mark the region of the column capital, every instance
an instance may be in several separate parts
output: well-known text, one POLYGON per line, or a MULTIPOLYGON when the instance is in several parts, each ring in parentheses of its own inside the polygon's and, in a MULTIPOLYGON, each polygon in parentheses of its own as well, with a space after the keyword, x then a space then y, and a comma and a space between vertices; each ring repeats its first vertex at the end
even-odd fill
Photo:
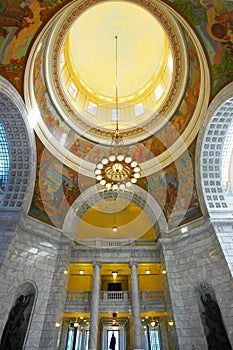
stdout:
POLYGON ((93 261, 92 263, 93 267, 98 266, 99 266, 100 269, 102 266, 102 262, 98 261, 93 261))
POLYGON ((131 269, 134 265, 137 269, 138 263, 137 261, 136 261, 131 261, 130 260, 129 265, 131 269))

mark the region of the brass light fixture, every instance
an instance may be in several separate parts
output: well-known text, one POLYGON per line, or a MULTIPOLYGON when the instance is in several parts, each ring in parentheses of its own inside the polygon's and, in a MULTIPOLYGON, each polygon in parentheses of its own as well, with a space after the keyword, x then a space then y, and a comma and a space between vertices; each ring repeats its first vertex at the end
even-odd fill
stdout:
POLYGON ((118 272, 115 268, 112 272, 113 279, 116 279, 118 274, 118 272))
POLYGON ((76 328, 80 325, 79 324, 77 320, 77 316, 76 319, 74 323, 74 327, 76 328))
POLYGON ((120 189, 124 189, 136 183, 138 178, 140 177, 140 173, 141 169, 136 160, 134 160, 129 154, 125 154, 119 149, 123 147, 123 138, 122 134, 119 130, 119 116, 118 93, 118 72, 117 49, 117 36, 115 36, 116 42, 116 84, 115 88, 116 100, 116 128, 112 135, 111 154, 102 158, 102 160, 97 163, 94 171, 97 181, 108 189, 116 190, 120 189))

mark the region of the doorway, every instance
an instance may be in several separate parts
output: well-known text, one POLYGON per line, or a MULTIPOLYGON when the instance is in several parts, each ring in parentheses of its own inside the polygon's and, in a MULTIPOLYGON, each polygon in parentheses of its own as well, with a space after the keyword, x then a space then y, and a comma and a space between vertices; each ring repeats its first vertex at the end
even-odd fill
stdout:
POLYGON ((122 291, 122 287, 121 283, 115 282, 114 283, 110 282, 108 284, 108 291, 122 291))
POLYGON ((107 333, 107 340, 108 348, 106 349, 119 350, 120 350, 119 343, 120 345, 120 335, 119 330, 108 330, 107 333), (114 344, 115 346, 115 348, 111 345, 114 344))

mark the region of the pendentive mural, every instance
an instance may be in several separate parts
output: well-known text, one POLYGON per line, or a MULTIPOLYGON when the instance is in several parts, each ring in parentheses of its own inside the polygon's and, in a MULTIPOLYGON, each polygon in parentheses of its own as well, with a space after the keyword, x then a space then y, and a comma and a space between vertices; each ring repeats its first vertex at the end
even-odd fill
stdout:
MULTIPOLYGON (((23 90, 25 67, 31 47, 37 35, 59 9, 66 5, 70 1, 41 1, 37 0, 24 2, 19 1, 5 0, 0 3, 0 73, 14 85, 21 95, 25 98, 23 90)), ((233 74, 233 3, 228 1, 195 0, 191 1, 171 0, 166 3, 171 6, 189 21, 202 41, 209 63, 211 74, 211 99, 224 86, 232 80, 233 74)), ((94 180, 82 174, 82 189, 79 183, 79 173, 65 165, 48 151, 37 138, 37 175, 34 195, 29 214, 47 223, 58 227, 62 227, 65 215, 71 205, 85 189, 94 184, 94 180)), ((174 227, 202 215, 199 205, 195 184, 195 150, 196 140, 194 140, 185 153, 172 163, 160 171, 139 180, 138 185, 148 191, 160 204, 169 223, 169 227, 174 227), (190 192, 188 198, 184 193, 190 192)), ((176 139, 177 135, 182 135, 188 125, 193 113, 199 93, 200 69, 196 51, 186 33, 186 39, 189 58, 189 71, 186 92, 181 104, 167 125, 152 136, 131 147, 130 152, 141 162, 147 161, 163 153, 176 139)), ((52 136, 75 156, 93 164, 109 149, 99 146, 67 127, 51 101, 43 79, 43 53, 39 51, 35 61, 34 78, 34 86, 38 104, 44 122, 52 136)))

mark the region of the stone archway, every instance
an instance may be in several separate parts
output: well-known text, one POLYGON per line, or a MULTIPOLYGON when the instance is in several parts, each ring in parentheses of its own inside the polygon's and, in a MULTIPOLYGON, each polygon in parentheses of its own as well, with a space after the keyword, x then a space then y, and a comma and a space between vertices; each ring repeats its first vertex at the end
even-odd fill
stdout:
POLYGON ((221 90, 211 103, 208 109, 205 121, 198 138, 197 149, 197 164, 196 168, 198 172, 196 173, 197 183, 201 183, 198 187, 198 192, 203 212, 207 212, 211 216, 218 216, 224 209, 224 217, 228 216, 232 218, 225 196, 222 181, 221 166, 221 162, 224 145, 224 141, 227 134, 232 123, 233 103, 232 88, 233 90, 233 83, 231 83, 221 90))
MULTIPOLYGON (((75 240, 75 232, 78 225, 86 211, 97 203, 104 199, 109 198, 113 199, 116 194, 115 191, 100 191, 99 186, 92 186, 92 187, 83 192, 73 204, 70 208, 68 212, 64 221, 62 232, 68 237, 72 240, 75 240)), ((157 232, 167 232, 168 228, 167 222, 165 217, 159 205, 151 195, 147 192, 138 186, 134 185, 131 190, 121 190, 117 192, 117 197, 128 201, 133 203, 139 207, 147 216, 152 227, 153 225, 157 232)))
POLYGON ((0 120, 4 128, 6 135, 9 149, 10 165, 7 184, 4 193, 2 193, 0 204, 0 209, 9 211, 18 212, 23 210, 28 211, 34 186, 36 163, 36 153, 34 135, 33 131, 28 122, 27 111, 22 98, 16 90, 7 80, 0 76, 0 120))
POLYGON ((23 349, 25 344, 30 325, 37 292, 36 288, 34 284, 30 282, 25 282, 18 287, 16 291, 14 304, 11 309, 9 313, 8 319, 5 325, 1 339, 0 345, 0 349, 23 349))

